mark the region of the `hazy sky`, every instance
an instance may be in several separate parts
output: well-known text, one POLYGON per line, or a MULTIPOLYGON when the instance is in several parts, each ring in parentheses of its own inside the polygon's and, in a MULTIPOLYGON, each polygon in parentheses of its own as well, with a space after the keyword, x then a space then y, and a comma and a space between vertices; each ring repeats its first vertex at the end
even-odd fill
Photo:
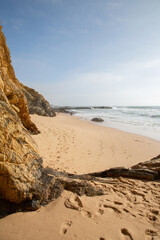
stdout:
POLYGON ((160 0, 1 0, 0 9, 0 19, 11 53, 12 61, 18 80, 26 85, 34 88, 44 95, 50 102, 56 105, 160 105, 160 0))

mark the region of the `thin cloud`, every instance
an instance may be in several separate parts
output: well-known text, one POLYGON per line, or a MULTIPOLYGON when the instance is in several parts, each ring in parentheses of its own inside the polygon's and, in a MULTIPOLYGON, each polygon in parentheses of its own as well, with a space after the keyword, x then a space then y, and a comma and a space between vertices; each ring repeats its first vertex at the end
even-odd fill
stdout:
POLYGON ((109 1, 107 4, 107 8, 111 9, 118 8, 120 5, 121 7, 121 3, 122 4, 120 0, 118 1, 114 1, 116 0, 112 1, 109 1))
POLYGON ((18 19, 14 18, 16 19, 11 19, 12 29, 13 27, 13 29, 18 31, 22 29, 24 22, 22 19, 18 19))
POLYGON ((92 18, 92 23, 93 23, 98 26, 103 26, 104 24, 104 23, 101 19, 97 18, 93 19, 92 18))
POLYGON ((160 59, 154 59, 156 60, 152 60, 145 63, 142 63, 141 66, 143 68, 160 68, 160 59))
POLYGON ((47 13, 46 14, 43 10, 39 10, 34 8, 30 6, 28 6, 28 10, 29 14, 33 15, 31 16, 36 16, 34 15, 41 17, 47 17, 48 16, 47 13))
POLYGON ((89 84, 98 83, 103 83, 107 84, 105 83, 121 82, 123 79, 124 78, 120 75, 114 73, 106 72, 92 72, 88 73, 82 73, 75 76, 74 77, 74 81, 83 83, 88 82, 89 84))
POLYGON ((79 29, 78 32, 84 34, 90 33, 88 32, 90 31, 86 28, 82 29, 79 29))
POLYGON ((38 3, 52 4, 55 4, 63 2, 63 0, 31 0, 38 3))
POLYGON ((125 72, 134 72, 134 73, 138 71, 148 69, 148 70, 151 69, 149 70, 155 69, 160 70, 160 59, 151 59, 153 60, 145 61, 140 61, 136 60, 130 61, 126 63, 119 63, 117 64, 117 68, 122 70, 123 72, 125 69, 125 72))
POLYGON ((146 83, 144 86, 144 78, 141 83, 141 81, 138 76, 131 77, 130 73, 126 74, 126 75, 119 73, 119 75, 114 72, 107 73, 105 72, 91 72, 87 73, 74 74, 70 73, 68 76, 64 76, 61 80, 47 84, 43 83, 37 83, 33 81, 32 84, 40 92, 45 95, 50 102, 51 103, 59 105, 123 105, 157 105, 160 101, 160 97, 159 93, 160 85, 158 78, 156 79, 152 78, 152 79, 146 78, 146 83))

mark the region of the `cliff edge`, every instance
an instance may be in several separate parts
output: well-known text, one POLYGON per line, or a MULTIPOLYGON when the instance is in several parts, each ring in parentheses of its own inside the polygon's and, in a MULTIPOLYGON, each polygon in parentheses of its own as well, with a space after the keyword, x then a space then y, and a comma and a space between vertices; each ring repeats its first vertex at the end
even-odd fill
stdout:
POLYGON ((25 96, 27 100, 29 112, 31 114, 36 114, 38 115, 51 117, 56 116, 55 112, 54 112, 49 103, 43 96, 33 89, 26 86, 22 84, 21 85, 22 89, 25 96))
POLYGON ((15 75, 15 73, 11 63, 10 53, 7 45, 5 37, 2 31, 2 27, 0 25, 0 114, 0 162, 0 199, 5 199, 11 202, 18 203, 23 201, 26 199, 31 199, 36 196, 37 199, 41 194, 42 188, 42 184, 40 181, 42 174, 40 170, 42 165, 42 160, 39 155, 37 149, 36 145, 30 135, 28 131, 35 134, 39 132, 35 124, 31 121, 27 105, 27 101, 24 95, 20 84, 15 75))
POLYGON ((26 99, 21 88, 21 86, 15 75, 14 69, 13 68, 11 64, 10 52, 6 43, 6 39, 2 31, 2 27, 0 25, 0 82, 1 100, 6 102, 17 114, 25 128, 26 128, 33 133, 38 133, 38 130, 34 123, 33 124, 30 118, 26 99))

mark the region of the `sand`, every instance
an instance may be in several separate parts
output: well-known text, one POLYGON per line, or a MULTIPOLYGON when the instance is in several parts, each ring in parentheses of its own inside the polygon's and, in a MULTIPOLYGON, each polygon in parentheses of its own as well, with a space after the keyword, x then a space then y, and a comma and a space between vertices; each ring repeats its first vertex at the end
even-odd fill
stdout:
MULTIPOLYGON (((70 240, 75 239, 82 240, 144 240, 156 240, 160 239, 160 182, 151 182, 119 178, 117 179, 109 179, 104 183, 93 182, 92 184, 98 186, 104 190, 106 194, 103 196, 94 197, 78 196, 70 192, 64 191, 60 198, 35 212, 21 213, 15 213, 0 220, 0 240, 42 240, 40 239, 55 240, 63 239, 70 240)), ((33 136, 39 149, 40 154, 44 160, 44 166, 52 167, 58 170, 65 171, 72 173, 86 173, 98 171, 113 167, 122 166, 128 167, 143 161, 149 160, 160 153, 160 143, 151 139, 106 127, 98 126, 90 122, 80 120, 75 117, 63 114, 59 114, 56 118, 41 117, 36 115, 32 115, 32 119, 36 124, 41 132, 41 134, 33 136)))
POLYGON ((71 116, 64 114, 60 114, 54 118, 40 117, 36 115, 32 115, 32 121, 35 122, 41 132, 39 135, 33 135, 34 140, 37 142, 40 154, 44 160, 44 166, 49 166, 61 170, 73 173, 85 173, 102 170, 113 167, 123 166, 128 167, 143 161, 149 160, 160 153, 160 142, 147 138, 114 129, 96 125, 91 122, 80 120, 76 117, 71 116))

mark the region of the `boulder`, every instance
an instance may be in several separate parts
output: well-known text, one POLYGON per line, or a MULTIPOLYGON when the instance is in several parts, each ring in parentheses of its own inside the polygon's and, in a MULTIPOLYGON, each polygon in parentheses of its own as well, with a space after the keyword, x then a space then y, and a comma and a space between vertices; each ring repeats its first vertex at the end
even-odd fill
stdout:
POLYGON ((101 122, 105 121, 101 118, 94 118, 92 119, 90 120, 92 121, 97 122, 101 122))

